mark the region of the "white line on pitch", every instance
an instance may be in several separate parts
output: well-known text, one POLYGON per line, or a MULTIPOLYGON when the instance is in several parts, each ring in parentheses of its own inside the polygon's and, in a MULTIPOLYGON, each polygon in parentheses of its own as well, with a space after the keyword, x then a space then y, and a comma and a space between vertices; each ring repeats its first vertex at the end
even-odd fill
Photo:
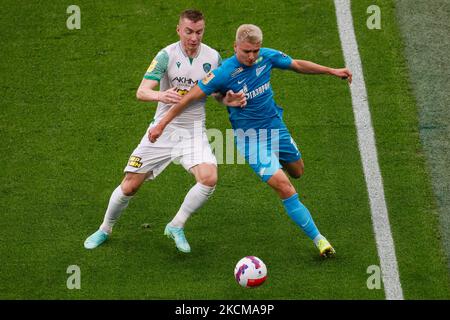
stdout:
POLYGON ((346 66, 353 72, 353 81, 350 87, 351 91, 352 101, 359 146, 365 179, 369 196, 372 220, 381 267, 386 299, 389 300, 403 300, 403 294, 400 282, 393 238, 392 237, 385 197, 383 183, 378 161, 375 139, 368 102, 366 88, 364 80, 362 66, 354 30, 350 1, 348 0, 334 0, 340 39, 342 45, 346 66))

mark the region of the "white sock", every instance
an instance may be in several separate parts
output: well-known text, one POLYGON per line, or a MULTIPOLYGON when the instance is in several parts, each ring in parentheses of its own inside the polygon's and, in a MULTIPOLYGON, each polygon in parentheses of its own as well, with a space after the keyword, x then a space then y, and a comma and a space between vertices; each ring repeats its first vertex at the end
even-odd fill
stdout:
POLYGON ((109 204, 105 214, 103 222, 100 227, 101 230, 109 234, 112 232, 112 229, 117 220, 120 216, 123 211, 128 205, 129 201, 133 196, 125 196, 122 191, 120 184, 113 192, 110 198, 109 204))
POLYGON ((211 187, 198 183, 191 188, 185 197, 184 201, 181 206, 178 212, 170 223, 170 225, 174 227, 183 228, 186 222, 193 212, 197 211, 208 199, 211 196, 215 189, 215 187, 211 187))

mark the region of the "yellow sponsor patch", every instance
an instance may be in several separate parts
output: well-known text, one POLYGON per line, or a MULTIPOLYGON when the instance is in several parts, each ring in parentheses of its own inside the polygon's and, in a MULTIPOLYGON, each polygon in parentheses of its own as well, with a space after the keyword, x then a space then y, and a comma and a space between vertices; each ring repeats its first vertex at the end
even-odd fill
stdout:
POLYGON ((216 76, 211 72, 209 72, 202 81, 202 83, 206 85, 207 84, 216 76))
POLYGON ((136 168, 140 168, 142 165, 141 159, 142 159, 141 157, 133 156, 132 156, 129 158, 128 165, 136 168))
POLYGON ((189 91, 190 90, 182 89, 177 89, 177 93, 181 96, 182 96, 186 95, 189 91))
POLYGON ((147 71, 147 73, 152 72, 156 66, 158 62, 155 58, 151 63, 147 71))

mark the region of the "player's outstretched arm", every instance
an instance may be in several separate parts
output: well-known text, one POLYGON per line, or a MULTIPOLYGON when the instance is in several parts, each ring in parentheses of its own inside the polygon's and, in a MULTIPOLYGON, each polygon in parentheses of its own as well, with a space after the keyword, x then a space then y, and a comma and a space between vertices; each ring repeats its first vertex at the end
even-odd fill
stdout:
POLYGON ((185 96, 184 94, 183 98, 179 102, 171 107, 166 114, 156 126, 149 130, 148 137, 151 142, 155 142, 161 135, 166 126, 178 115, 192 102, 200 99, 207 96, 196 84, 185 96))
POLYGON ((346 68, 335 69, 317 64, 310 61, 304 60, 297 60, 293 59, 291 64, 290 69, 294 71, 299 73, 310 74, 327 74, 336 76, 342 79, 346 79, 350 84, 352 81, 352 74, 350 70, 346 68))
POLYGON ((159 85, 159 81, 147 79, 144 78, 141 83, 136 93, 137 100, 148 102, 162 102, 166 104, 175 104, 181 100, 181 96, 177 92, 175 87, 169 89, 165 91, 161 91, 153 90, 159 85))

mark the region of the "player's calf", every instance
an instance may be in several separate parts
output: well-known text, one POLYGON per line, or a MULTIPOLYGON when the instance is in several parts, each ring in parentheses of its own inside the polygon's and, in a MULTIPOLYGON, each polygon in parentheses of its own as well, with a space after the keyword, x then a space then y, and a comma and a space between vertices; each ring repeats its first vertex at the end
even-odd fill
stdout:
POLYGON ((278 170, 267 182, 269 186, 271 186, 278 194, 281 199, 286 199, 290 197, 295 194, 296 194, 296 191, 294 187, 287 176, 286 175, 282 170, 278 170))

